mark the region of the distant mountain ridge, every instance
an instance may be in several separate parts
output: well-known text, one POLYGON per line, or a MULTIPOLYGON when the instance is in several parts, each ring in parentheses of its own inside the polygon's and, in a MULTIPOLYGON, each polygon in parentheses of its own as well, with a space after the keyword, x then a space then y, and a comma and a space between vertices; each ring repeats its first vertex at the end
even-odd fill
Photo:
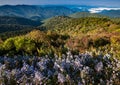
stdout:
POLYGON ((71 14, 75 12, 70 9, 66 7, 62 6, 54 6, 48 7, 44 6, 46 7, 41 6, 29 5, 13 5, 15 6, 9 5, 3 5, 5 6, 0 6, 0 16, 15 16, 27 18, 32 19, 34 20, 35 18, 35 20, 38 19, 40 20, 56 16, 61 16, 65 15, 66 16, 71 14))
POLYGON ((100 13, 101 14, 111 17, 120 17, 120 10, 105 10, 100 13))
MULTIPOLYGON (((91 6, 76 6, 72 5, 74 6, 64 5, 49 5, 51 6, 47 5, 43 6, 44 5, 2 5, 4 6, 0 6, 0 16, 7 16, 18 17, 22 17, 34 20, 40 20, 38 21, 53 17, 58 16, 68 16, 73 14, 77 12, 87 12, 91 13, 90 9, 91 11, 91 8, 93 12, 94 11, 98 9, 100 10, 99 7, 91 6)), ((106 16, 115 17, 120 17, 120 12, 119 12, 120 10, 103 10, 97 14, 101 14, 106 16)))

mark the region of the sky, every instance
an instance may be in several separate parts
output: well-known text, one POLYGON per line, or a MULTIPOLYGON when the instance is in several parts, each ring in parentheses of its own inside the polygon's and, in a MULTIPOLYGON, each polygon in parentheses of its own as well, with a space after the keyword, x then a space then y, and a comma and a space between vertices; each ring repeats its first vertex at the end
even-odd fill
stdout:
POLYGON ((19 5, 23 4, 28 5, 84 5, 97 6, 101 6, 116 7, 120 7, 120 0, 0 0, 0 5, 7 5, 5 4, 10 5, 8 4, 12 5, 15 5, 19 4, 19 5))

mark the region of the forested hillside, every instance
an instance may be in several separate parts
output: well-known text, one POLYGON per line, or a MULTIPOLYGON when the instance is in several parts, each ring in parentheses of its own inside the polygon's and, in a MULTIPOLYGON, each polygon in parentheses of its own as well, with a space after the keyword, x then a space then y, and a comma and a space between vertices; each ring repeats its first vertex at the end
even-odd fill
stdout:
MULTIPOLYGON (((96 17, 88 17, 78 18, 74 18, 63 16, 57 16, 59 17, 55 17, 45 20, 42 25, 42 26, 37 27, 36 29, 40 29, 41 28, 45 30, 43 31, 35 31, 30 32, 32 29, 27 31, 14 32, 17 34, 12 36, 15 36, 21 34, 23 34, 23 36, 19 36, 7 39, 8 40, 3 41, 3 45, 1 46, 4 46, 1 51, 2 53, 6 52, 8 53, 12 51, 14 55, 14 53, 17 53, 20 54, 22 49, 23 52, 22 53, 29 54, 36 54, 40 55, 43 54, 55 53, 60 55, 61 54, 65 52, 68 48, 74 51, 79 52, 83 52, 87 50, 98 49, 103 49, 108 48, 107 51, 111 50, 112 47, 116 53, 117 51, 117 55, 118 57, 120 52, 119 50, 119 46, 120 28, 120 24, 117 22, 118 20, 108 18, 96 17), (7 43, 11 43, 13 47, 9 47, 9 49, 6 49, 6 45, 10 45, 7 43), (25 45, 24 43, 26 43, 28 42, 30 43, 30 47, 27 43, 26 46, 22 47, 22 44, 25 45), (21 44, 20 48, 18 49, 19 46, 16 45, 16 41, 18 45, 21 44), (22 42, 17 42, 20 40, 22 42), (29 34, 25 35, 27 33, 29 34), (5 43, 5 47, 4 45, 5 43), (3 50, 4 52, 2 52, 3 50), (12 44, 13 43, 15 44, 12 44), (31 45, 32 44, 34 45, 31 45), (30 50, 27 50, 28 49, 30 50)), ((4 37, 6 36, 2 34, 1 37, 2 35, 1 40, 3 36, 4 37)), ((6 38, 2 39, 4 40, 6 38)), ((0 41, 2 42, 2 40, 0 41)))
POLYGON ((34 21, 26 18, 18 17, 14 17, 4 16, 0 16, 0 25, 5 24, 6 25, 7 24, 20 25, 32 26, 36 26, 40 25, 40 21, 38 22, 39 21, 34 21))
MULTIPOLYGON (((25 30, 34 29, 32 28, 40 25, 41 25, 41 22, 39 21, 34 21, 29 19, 18 17, 12 17, 4 16, 0 16, 0 34, 1 32, 0 36, 2 33, 5 34, 5 32, 9 32, 8 33, 12 31, 14 31, 15 32, 16 31, 25 30)), ((10 35, 5 35, 9 37, 10 35)), ((11 35, 14 35, 14 34, 11 33, 11 35)))
MULTIPOLYGON (((109 32, 113 31, 111 32, 118 30, 120 25, 118 25, 120 24, 114 21, 116 21, 115 19, 103 18, 105 17, 101 18, 94 17, 78 18, 74 18, 62 16, 60 16, 58 17, 51 18, 49 19, 44 21, 44 22, 43 26, 47 28, 48 29, 56 30, 61 32, 62 33, 66 33, 66 31, 69 35, 72 31, 73 32, 72 35, 73 36, 77 31, 77 34, 76 35, 80 33, 86 33, 90 32, 92 33, 93 31, 97 32, 101 31, 102 32, 106 31, 109 32)), ((119 20, 118 21, 119 23, 119 20)))

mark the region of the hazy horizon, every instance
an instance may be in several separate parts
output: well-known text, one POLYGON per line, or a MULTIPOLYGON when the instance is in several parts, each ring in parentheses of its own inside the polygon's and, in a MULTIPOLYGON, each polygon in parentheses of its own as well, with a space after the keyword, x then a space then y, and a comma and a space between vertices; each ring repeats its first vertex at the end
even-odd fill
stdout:
POLYGON ((94 6, 98 6, 113 7, 120 7, 120 1, 118 0, 113 0, 115 1, 109 0, 103 0, 99 1, 93 0, 92 1, 86 0, 82 1, 78 0, 59 0, 61 1, 55 0, 50 1, 48 0, 36 0, 32 1, 28 0, 20 0, 22 1, 18 0, 0 0, 0 5, 81 5, 94 6))

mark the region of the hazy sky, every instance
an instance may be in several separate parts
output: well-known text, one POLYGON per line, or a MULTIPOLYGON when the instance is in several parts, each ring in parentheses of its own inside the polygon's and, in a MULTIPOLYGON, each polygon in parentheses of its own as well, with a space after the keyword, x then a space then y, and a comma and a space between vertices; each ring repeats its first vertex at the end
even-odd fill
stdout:
POLYGON ((66 5, 64 4, 73 5, 75 4, 80 5, 90 5, 97 6, 95 5, 104 6, 119 7, 120 7, 120 0, 0 0, 0 5, 10 4, 14 5, 18 4, 22 4, 37 5, 48 5, 49 4, 56 5, 60 4, 61 5, 66 5))

